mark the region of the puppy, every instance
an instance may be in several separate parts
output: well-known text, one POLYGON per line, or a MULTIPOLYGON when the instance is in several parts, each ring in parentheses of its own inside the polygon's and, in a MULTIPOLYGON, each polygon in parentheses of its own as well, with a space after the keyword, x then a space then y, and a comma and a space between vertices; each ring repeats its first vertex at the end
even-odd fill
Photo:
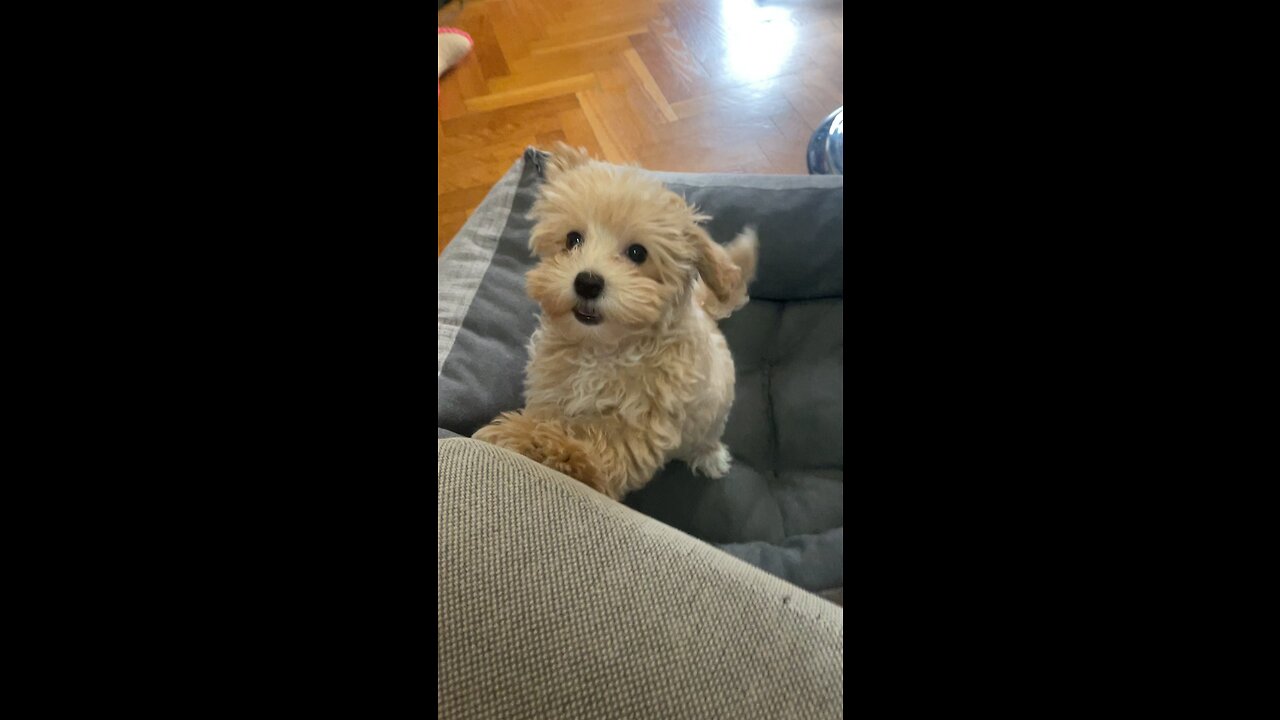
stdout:
POLYGON ((564 473, 617 500, 644 485, 670 459, 684 460, 696 472, 714 479, 726 475, 731 457, 721 438, 734 397, 735 365, 716 322, 746 304, 757 261, 757 237, 752 227, 721 248, 698 224, 709 219, 654 179, 632 168, 607 165, 559 142, 546 165, 546 180, 530 214, 536 222, 529 244, 540 263, 526 275, 526 291, 542 307, 540 325, 530 340, 523 411, 503 413, 473 437, 504 447, 564 473))

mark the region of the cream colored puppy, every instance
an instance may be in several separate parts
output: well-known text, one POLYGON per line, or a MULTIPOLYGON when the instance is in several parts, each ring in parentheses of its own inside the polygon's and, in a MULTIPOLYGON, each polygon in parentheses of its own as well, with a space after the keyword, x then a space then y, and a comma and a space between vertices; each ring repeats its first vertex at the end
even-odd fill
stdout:
POLYGON ((735 365, 716 322, 747 303, 747 286, 754 276, 758 244, 754 230, 748 227, 726 246, 718 246, 698 224, 707 219, 659 182, 632 168, 602 164, 560 143, 549 159, 545 182, 530 214, 536 221, 529 245, 541 262, 526 275, 527 293, 541 305, 541 321, 530 342, 523 411, 504 413, 473 436, 512 450, 564 473, 616 499, 646 484, 667 461, 680 458, 703 476, 722 477, 730 466, 730 455, 721 438, 734 397, 735 365))

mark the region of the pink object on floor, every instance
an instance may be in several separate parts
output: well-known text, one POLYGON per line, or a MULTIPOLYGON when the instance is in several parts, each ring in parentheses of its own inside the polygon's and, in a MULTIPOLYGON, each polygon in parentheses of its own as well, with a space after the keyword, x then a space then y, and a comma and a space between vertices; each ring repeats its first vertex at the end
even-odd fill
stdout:
POLYGON ((449 27, 438 27, 438 34, 445 34, 445 33, 462 35, 467 39, 470 44, 474 45, 474 42, 470 35, 461 29, 449 27))

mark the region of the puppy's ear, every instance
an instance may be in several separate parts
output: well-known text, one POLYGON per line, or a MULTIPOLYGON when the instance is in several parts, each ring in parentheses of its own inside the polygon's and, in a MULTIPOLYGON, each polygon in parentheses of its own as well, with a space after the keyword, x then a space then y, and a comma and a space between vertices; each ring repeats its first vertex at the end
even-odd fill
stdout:
POLYGON ((694 224, 688 232, 695 246, 696 258, 696 267, 704 282, 721 303, 730 304, 740 296, 745 294, 745 286, 741 269, 735 264, 725 249, 712 240, 708 234, 702 227, 694 224))
POLYGON ((715 243, 701 227, 695 225, 692 233, 697 254, 696 266, 705 284, 714 297, 702 299, 704 309, 717 319, 722 319, 748 303, 747 287, 754 279, 758 257, 758 237, 754 227, 748 226, 724 247, 715 243))
POLYGON ((552 149, 548 151, 549 155, 546 162, 546 178, 551 179, 562 172, 587 163, 591 160, 585 148, 574 148, 558 140, 552 149))

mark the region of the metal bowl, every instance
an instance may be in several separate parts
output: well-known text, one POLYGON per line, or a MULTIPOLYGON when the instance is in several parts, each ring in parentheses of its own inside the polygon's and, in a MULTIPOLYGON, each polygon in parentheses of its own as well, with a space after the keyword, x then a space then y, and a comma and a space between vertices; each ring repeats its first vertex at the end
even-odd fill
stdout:
POLYGON ((810 174, 828 174, 843 175, 843 108, 842 106, 824 119, 812 137, 807 150, 807 161, 810 174))

